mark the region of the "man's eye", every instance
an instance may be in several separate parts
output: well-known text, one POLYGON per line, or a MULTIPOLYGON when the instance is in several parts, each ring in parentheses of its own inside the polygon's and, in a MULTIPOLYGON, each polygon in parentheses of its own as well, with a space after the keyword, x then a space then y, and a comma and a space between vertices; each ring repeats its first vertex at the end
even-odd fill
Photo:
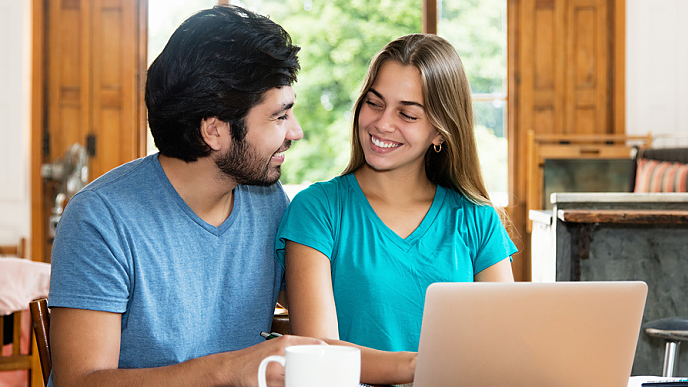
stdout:
POLYGON ((285 113, 285 114, 277 118, 280 120, 287 120, 288 118, 288 113, 285 113))

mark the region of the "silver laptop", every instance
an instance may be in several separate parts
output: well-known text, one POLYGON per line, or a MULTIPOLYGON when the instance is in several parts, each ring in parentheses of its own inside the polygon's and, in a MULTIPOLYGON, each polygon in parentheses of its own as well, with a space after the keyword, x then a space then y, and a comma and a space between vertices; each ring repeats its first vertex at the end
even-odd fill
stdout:
POLYGON ((624 387, 628 385, 640 328, 647 292, 647 285, 643 282, 578 282, 520 283, 435 283, 427 289, 415 376, 414 387, 624 387))

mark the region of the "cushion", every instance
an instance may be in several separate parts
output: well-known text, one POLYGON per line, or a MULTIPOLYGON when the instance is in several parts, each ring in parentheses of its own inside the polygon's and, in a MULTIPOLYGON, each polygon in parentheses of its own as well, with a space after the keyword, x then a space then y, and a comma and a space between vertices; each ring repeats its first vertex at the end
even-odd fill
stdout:
POLYGON ((645 158, 639 158, 638 162, 634 192, 639 193, 670 192, 688 192, 688 164, 676 162, 658 161, 645 158))
POLYGON ((46 263, 32 261, 27 259, 15 258, 0 258, 0 315, 5 315, 13 313, 17 311, 28 309, 31 300, 42 297, 47 297, 49 289, 50 275, 51 265, 46 263))

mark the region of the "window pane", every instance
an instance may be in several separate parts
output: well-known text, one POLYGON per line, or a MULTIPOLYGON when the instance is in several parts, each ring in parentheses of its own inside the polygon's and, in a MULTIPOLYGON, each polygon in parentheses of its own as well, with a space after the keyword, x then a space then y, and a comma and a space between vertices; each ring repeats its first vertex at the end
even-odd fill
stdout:
POLYGON ((508 202, 508 155, 507 134, 505 122, 506 114, 506 45, 507 41, 506 24, 506 0, 438 0, 438 34, 449 40, 455 47, 461 58, 474 95, 474 108, 475 128, 479 154, 484 178, 492 199, 496 204, 506 206, 508 202))
POLYGON ((160 53, 176 28, 185 20, 194 13, 200 10, 210 8, 217 4, 217 0, 149 0, 148 17, 148 64, 150 64, 160 53))
MULTIPOLYGON (((148 66, 158 56, 174 31, 181 23, 194 13, 200 10, 210 8, 216 4, 218 0, 148 0, 148 66)), ((157 151, 149 129, 147 132, 147 153, 150 154, 157 151)))
POLYGON ((349 158, 351 123, 351 110, 371 58, 388 42, 402 35, 421 32, 421 0, 370 1, 364 0, 256 0, 252 1, 233 2, 265 15, 281 25, 289 32, 294 42, 303 48, 299 54, 301 66, 298 83, 294 86, 297 97, 294 113, 304 131, 304 138, 293 145, 292 149, 288 152, 281 179, 282 184, 298 184, 326 180, 341 173, 349 158))
POLYGON ((508 204, 508 146, 505 128, 506 104, 501 98, 490 101, 474 101, 473 105, 476 137, 483 176, 492 200, 497 204, 505 206, 508 204))
POLYGON ((506 45, 507 41, 506 26, 506 0, 438 0, 438 34, 451 42, 461 57, 471 85, 473 93, 506 93, 506 45))

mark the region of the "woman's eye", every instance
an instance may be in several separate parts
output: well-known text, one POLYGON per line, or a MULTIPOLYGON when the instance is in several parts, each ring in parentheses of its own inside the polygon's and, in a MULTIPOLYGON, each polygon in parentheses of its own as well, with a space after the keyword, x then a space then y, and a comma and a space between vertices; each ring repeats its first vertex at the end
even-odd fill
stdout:
POLYGON ((410 116, 402 112, 402 113, 399 114, 403 117, 403 118, 407 120, 414 121, 418 118, 416 117, 410 116))
POLYGON ((372 108, 380 108, 380 105, 370 100, 367 100, 364 102, 372 108))

